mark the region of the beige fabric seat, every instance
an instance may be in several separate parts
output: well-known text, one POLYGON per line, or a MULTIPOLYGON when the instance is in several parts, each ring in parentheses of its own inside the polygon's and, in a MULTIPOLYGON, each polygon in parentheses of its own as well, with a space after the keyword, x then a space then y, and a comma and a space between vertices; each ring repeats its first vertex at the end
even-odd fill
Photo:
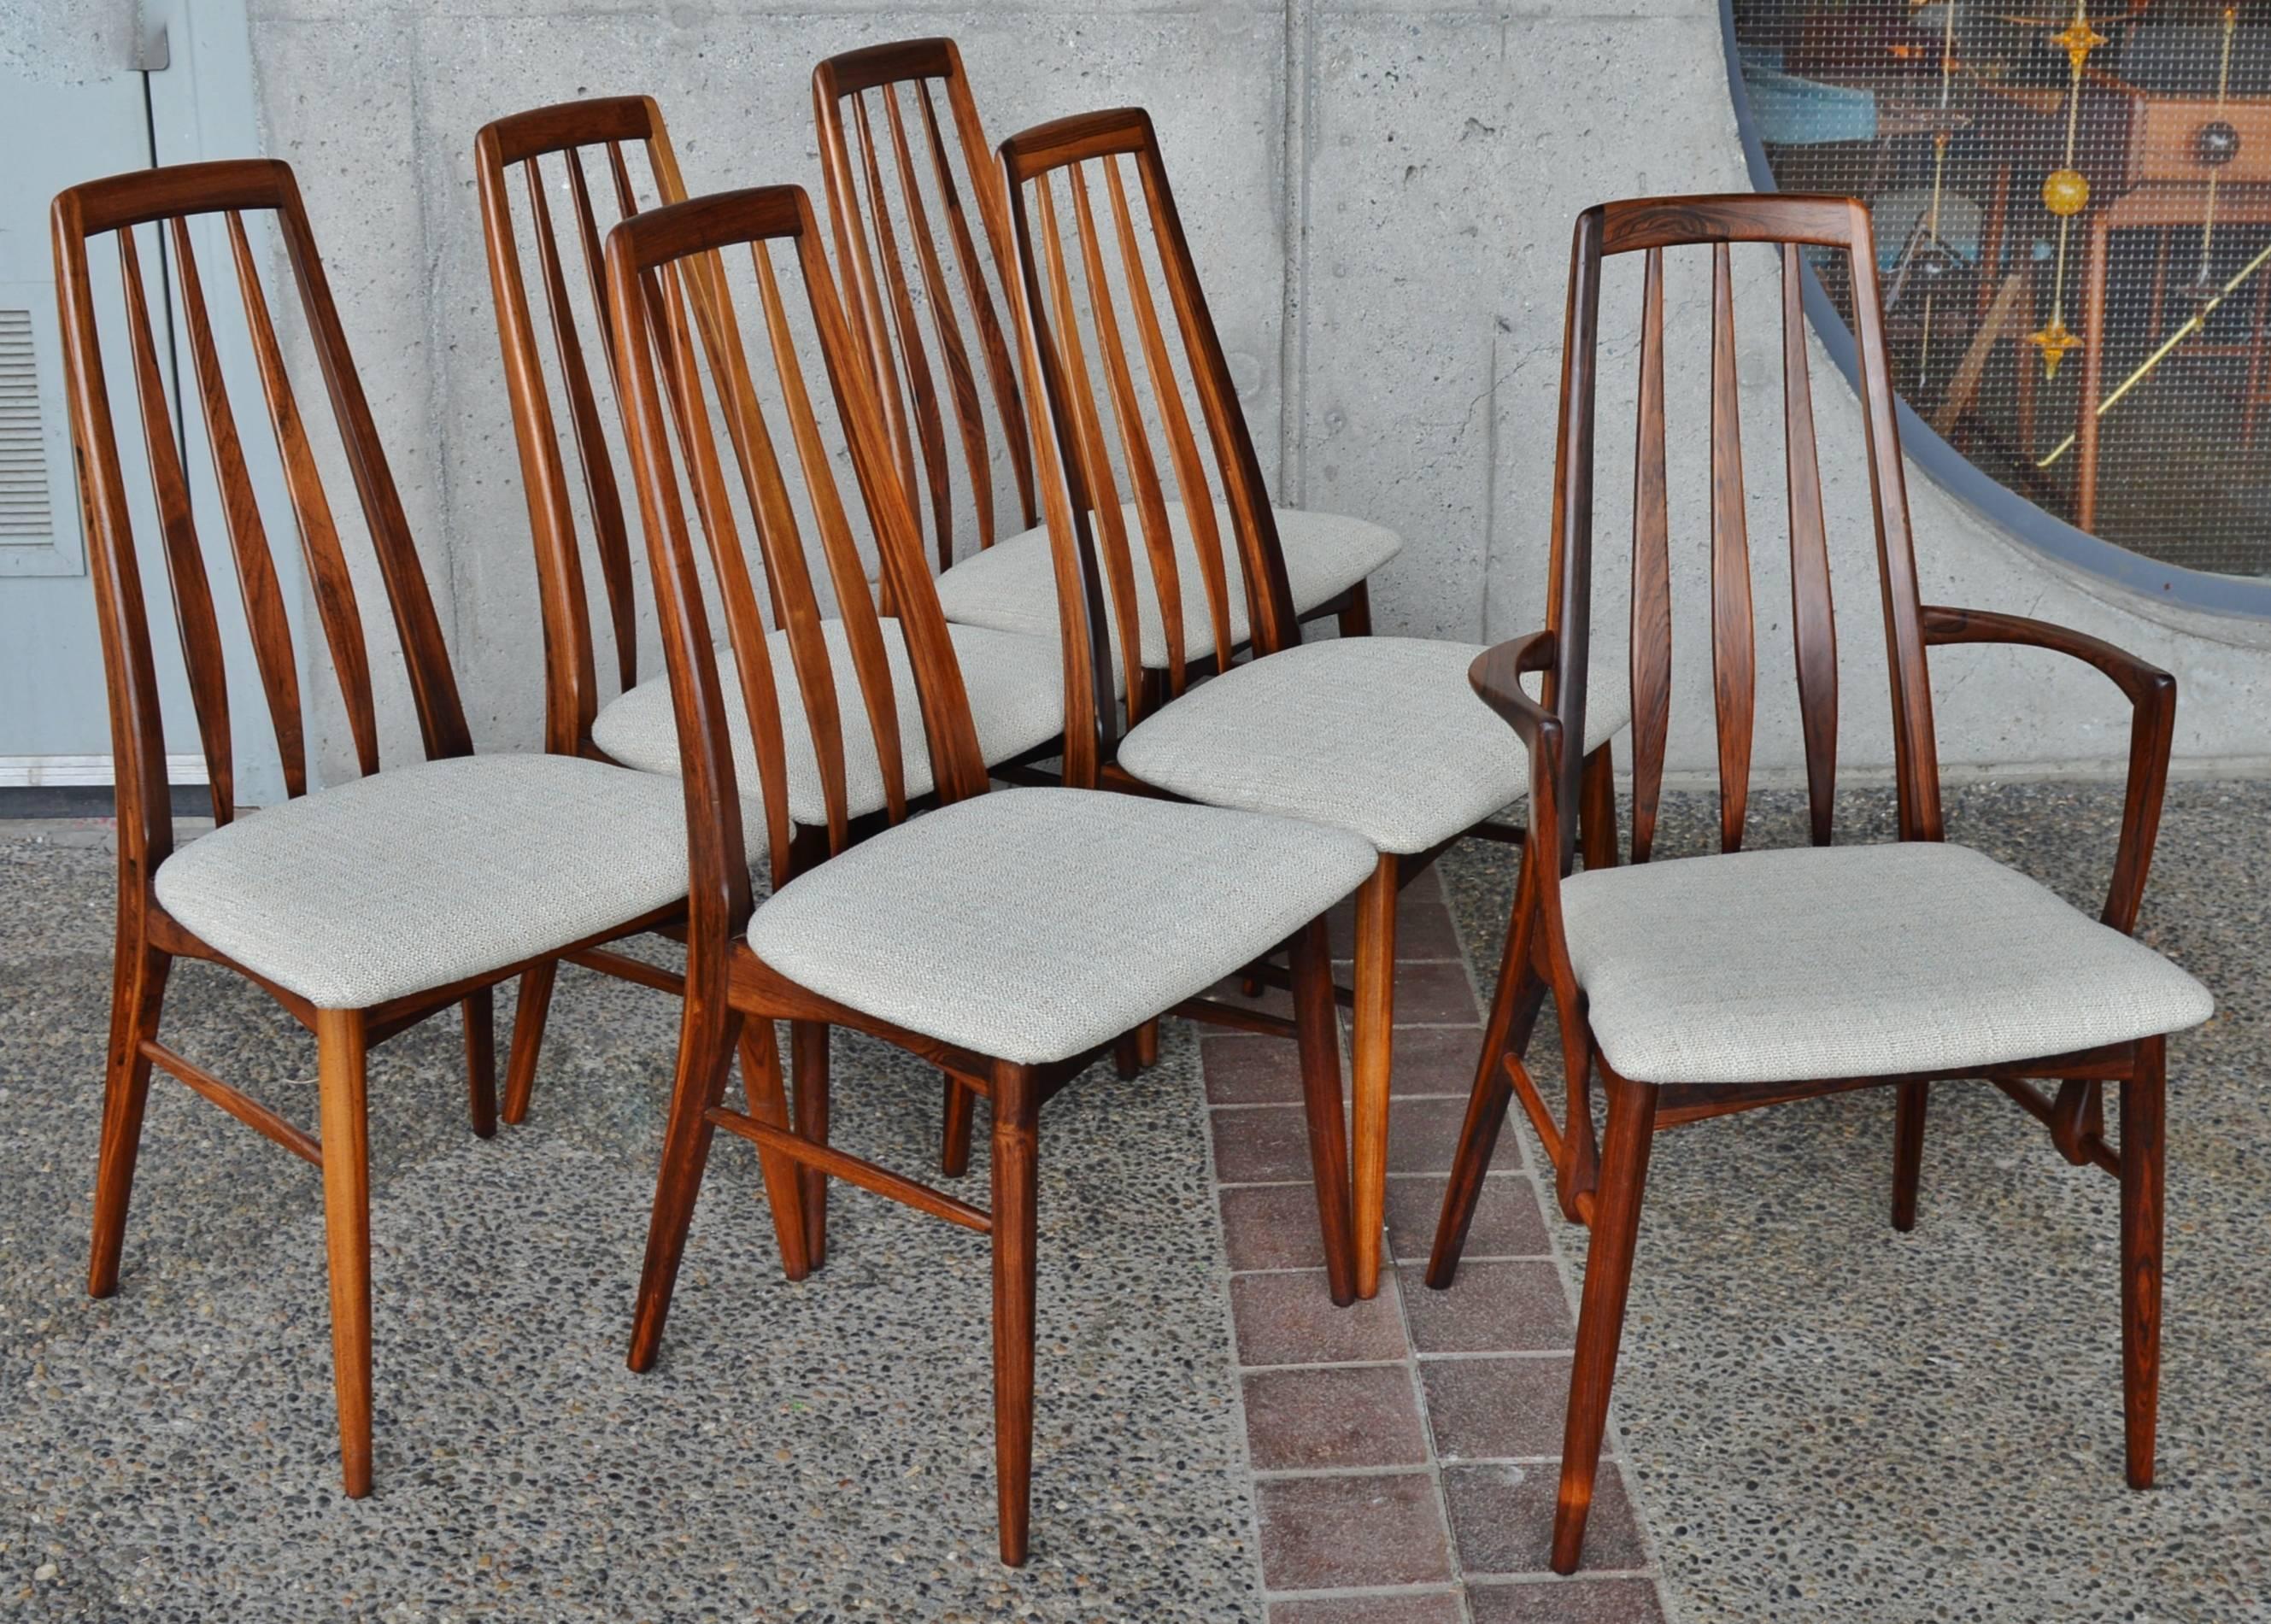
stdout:
MULTIPOLYGON (((988 766, 1009 760, 1058 736, 1063 725, 1061 651, 1054 629, 1043 639, 976 627, 949 627, 964 679, 981 752, 988 766)), ((679 739, 666 673, 637 685, 602 708, 592 726, 592 740, 614 760, 648 773, 680 774, 679 739)), ((856 818, 885 807, 885 788, 860 684, 842 622, 823 624, 841 718, 848 816, 856 818)), ((824 826, 828 808, 786 632, 774 631, 768 641, 780 703, 788 775, 786 791, 790 816, 800 824, 824 826)), ((898 622, 886 618, 881 622, 893 679, 907 795, 920 796, 934 786, 915 676, 898 622)), ((733 651, 721 645, 717 659, 738 780, 750 828, 762 828, 758 765, 733 651)))
POLYGON ((676 783, 592 761, 550 755, 468 756, 408 764, 247 815, 175 852, 153 877, 157 901, 183 926, 246 967, 324 1009, 361 1009, 540 957, 668 905, 686 894, 688 867, 683 795, 676 783))
POLYGON ((2214 1002, 2202 984, 2145 946, 2081 913, 2037 883, 1960 845, 1913 843, 1799 848, 1664 861, 1576 874, 1561 887, 1566 937, 1601 1054, 1622 1076, 1647 1083, 1760 1083, 1940 1072, 2051 1055, 2186 1029, 2209 1018, 2214 1002))
MULTIPOLYGON (((1056 582, 1046 525, 1004 539, 951 567, 936 580, 941 607, 950 622, 1057 638, 1060 626, 1056 582)), ((1401 550, 1403 540, 1394 532, 1359 518, 1298 510, 1274 509, 1295 611, 1304 615, 1365 580, 1401 550)), ((1198 659, 1214 652, 1212 621, 1195 547, 1182 503, 1167 503, 1168 524, 1175 540, 1187 659, 1198 659)), ((1140 658, 1146 669, 1165 669, 1169 657, 1156 584, 1143 542, 1139 511, 1130 503, 1123 507, 1135 570, 1140 658)), ((1251 628, 1229 507, 1217 503, 1217 524, 1224 551, 1231 636, 1241 645, 1251 636, 1251 628)), ((1118 648, 1116 619, 1112 628, 1115 657, 1118 648)))
MULTIPOLYGON (((1306 644, 1241 666, 1194 688, 1136 726, 1121 742, 1118 763, 1143 781, 1208 804, 1311 819, 1358 831, 1382 852, 1407 854, 1426 851, 1528 794, 1528 750, 1513 730, 1473 694, 1467 668, 1486 645, 1434 640, 1374 637, 1306 644)), ((1619 680, 1590 683, 1585 749, 1592 749, 1626 725, 1619 654, 1596 660, 1597 672, 1618 671, 1619 680)))
POLYGON ((1251 962, 1351 890, 1376 865, 1374 851, 1353 834, 1294 821, 1087 790, 1009 789, 975 797, 885 831, 793 881, 757 908, 747 936, 757 957, 802 986, 875 1017, 993 1056, 1030 1065, 1069 1057, 1113 1039, 1251 962))

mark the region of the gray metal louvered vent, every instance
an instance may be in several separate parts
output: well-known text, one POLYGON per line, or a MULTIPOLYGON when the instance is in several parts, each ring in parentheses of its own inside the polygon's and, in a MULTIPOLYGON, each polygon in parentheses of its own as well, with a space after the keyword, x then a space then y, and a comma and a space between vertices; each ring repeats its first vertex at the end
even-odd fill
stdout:
POLYGON ((54 529, 31 311, 0 308, 0 543, 50 540, 54 529))

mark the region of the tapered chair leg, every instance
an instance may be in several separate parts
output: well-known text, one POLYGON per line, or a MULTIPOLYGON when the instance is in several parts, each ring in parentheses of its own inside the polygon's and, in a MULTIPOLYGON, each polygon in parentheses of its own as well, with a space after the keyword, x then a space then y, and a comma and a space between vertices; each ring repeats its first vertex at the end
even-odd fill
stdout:
POLYGON ((495 1134, 498 1117, 493 990, 482 987, 462 1001, 471 1121, 477 1137, 490 1138, 495 1134))
POLYGON ((1527 877, 1519 886, 1477 1070, 1425 1277, 1429 1287, 1446 1290, 1452 1284, 1514 1091, 1504 1062, 1525 1053, 1547 989, 1533 966, 1534 905, 1527 877))
MULTIPOLYGON (((760 1145, 757 1157, 786 1277, 792 1280, 803 1280, 810 1270, 801 1185, 796 1163, 780 1151, 760 1145)), ((773 1024, 768 1019, 746 1018, 738 1041, 745 1092, 752 1119, 788 1132, 791 1123, 773 1024)))
POLYGON ((942 1073, 943 1087, 941 1169, 945 1176, 957 1178, 966 1175, 971 1153, 976 1093, 950 1073, 942 1073))
POLYGON ((1566 1575, 1577 1570, 1592 1497, 1619 1350, 1657 1110, 1657 1089, 1619 1078, 1603 1067, 1608 1094, 1606 1140, 1597 1190, 1576 1338, 1551 1556, 1552 1570, 1566 1575))
POLYGON ((1324 1249, 1329 1293, 1335 1305, 1346 1306, 1354 1299, 1354 1274, 1350 1212, 1348 1148, 1342 1117, 1337 1017, 1326 925, 1321 917, 1303 927, 1293 938, 1292 961, 1295 1017, 1312 1170, 1324 1249))
POLYGON ((2125 1433, 2127 1482, 2133 1489, 2148 1489, 2154 1481, 2157 1416, 2163 1232, 2165 1039, 2157 1036, 2140 1042, 2137 1073, 2122 1085, 2120 1106, 2120 1244, 2122 1271, 2125 1433))
POLYGON ((1376 1294, 1381 1270, 1389 1106, 1396 941, 1397 856, 1382 853, 1374 872, 1357 891, 1354 950, 1354 1005, 1352 1028, 1352 1217, 1356 1295, 1368 1300, 1376 1294))
POLYGON ((1131 1080, 1140 1074, 1142 1067, 1135 1032, 1131 1030, 1120 1035, 1114 1041, 1113 1050, 1115 1076, 1122 1081, 1131 1080))
POLYGON ((512 1126, 524 1122, 529 1110, 536 1069, 558 968, 557 961, 546 960, 525 969, 519 980, 501 1114, 503 1121, 512 1126))
POLYGON ((115 1292, 152 1065, 140 1046, 156 1036, 172 958, 138 942, 121 939, 116 951, 110 1034, 106 1057, 105 1096, 93 1206, 88 1286, 90 1296, 104 1299, 115 1292))
POLYGON ((1159 1021, 1156 1018, 1144 1022, 1136 1029, 1137 1060, 1140 1066, 1146 1069, 1157 1065, 1159 1058, 1159 1021))
POLYGON ((361 1011, 318 1010, 316 1020, 320 1126, 335 1386, 344 1490, 351 1499, 366 1496, 371 1487, 372 1374, 369 1166, 366 1094, 367 1033, 361 1011))
POLYGON ((634 1371, 650 1370, 657 1356, 714 1130, 708 1113, 720 1103, 742 1017, 719 998, 689 996, 685 1002, 680 1048, 627 1364, 634 1371))
POLYGON ((1931 1088, 1929 1082, 1899 1084, 1896 1093, 1892 1206, 1892 1227, 1903 1233, 1913 1230, 1917 1217, 1919 1184, 1931 1088))
POLYGON ((995 1414, 999 1546, 1001 1561, 1013 1567, 1024 1564, 1028 1552, 1033 1418, 1037 1216, 1037 1092, 1025 1069, 1005 1064, 997 1069, 994 1083, 991 1166, 995 1414))
MULTIPOLYGON (((795 1130, 799 1136, 823 1146, 830 1141, 830 1027, 823 1024, 800 1021, 790 1023, 795 1130)), ((806 1240, 809 1266, 815 1270, 825 1263, 829 1176, 818 1168, 808 1166, 800 1170, 805 1200, 806 1240)))

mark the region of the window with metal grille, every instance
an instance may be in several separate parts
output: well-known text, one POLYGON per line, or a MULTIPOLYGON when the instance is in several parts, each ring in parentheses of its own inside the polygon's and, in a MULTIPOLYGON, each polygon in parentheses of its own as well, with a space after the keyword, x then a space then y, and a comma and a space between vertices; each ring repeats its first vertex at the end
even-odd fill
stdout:
MULTIPOLYGON (((2229 577, 2271 577, 2271 6, 2173 0, 2045 0, 2005 7, 1963 0, 1730 0, 1734 52, 1749 132, 1779 189, 1857 195, 1872 204, 1895 382, 1907 404, 1972 468, 2056 519, 2162 566, 2229 577)), ((1849 295, 1827 256, 1816 268, 1842 317, 1849 295)))

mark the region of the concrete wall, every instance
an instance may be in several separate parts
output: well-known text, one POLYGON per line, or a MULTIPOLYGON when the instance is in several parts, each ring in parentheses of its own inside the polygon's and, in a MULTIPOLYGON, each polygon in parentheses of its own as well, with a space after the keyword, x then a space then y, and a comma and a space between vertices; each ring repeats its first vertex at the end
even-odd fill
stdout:
MULTIPOLYGON (((501 0, 388 6, 318 0, 253 0, 250 33, 268 150, 297 165, 421 545, 450 598, 453 648, 484 745, 526 749, 540 737, 541 691, 534 576, 484 268, 470 153, 473 130, 497 114, 570 96, 646 91, 661 101, 694 189, 818 177, 806 84, 816 58, 861 43, 935 32, 959 38, 992 135, 1086 107, 1142 101, 1154 111, 1265 464, 1277 454, 1279 499, 1360 514, 1398 527, 1410 545, 1374 586, 1381 629, 1471 640, 1510 635, 1540 620, 1568 226, 1581 206, 1618 194, 1746 188, 1711 0, 1530 0, 1516 11, 1453 4, 1091 4, 804 5, 779 0, 652 7, 501 0)), ((2173 669, 2184 684, 2177 753, 2188 762, 2253 771, 2271 760, 2271 625, 2181 614, 2070 575, 1999 533, 1912 472, 1915 533, 1927 600, 2028 613, 2093 630, 2173 669)), ((2124 756, 2126 717, 2103 679, 2048 656, 1956 651, 1936 659, 1942 756, 1951 765, 2096 771, 2124 756)), ((1706 272, 1676 265, 1670 283, 1677 671, 1672 766, 1700 771, 1710 763, 1702 401, 1706 272)), ((1739 264, 1761 642, 1762 777, 1801 761, 1789 672, 1774 275, 1768 261, 1739 264)), ((1890 759, 1858 411, 1843 380, 1817 351, 1814 363, 1844 653, 1844 760, 1860 769, 1890 759)), ((1621 615, 1634 278, 1618 266, 1609 278, 1600 538, 1603 614, 1621 615)))

